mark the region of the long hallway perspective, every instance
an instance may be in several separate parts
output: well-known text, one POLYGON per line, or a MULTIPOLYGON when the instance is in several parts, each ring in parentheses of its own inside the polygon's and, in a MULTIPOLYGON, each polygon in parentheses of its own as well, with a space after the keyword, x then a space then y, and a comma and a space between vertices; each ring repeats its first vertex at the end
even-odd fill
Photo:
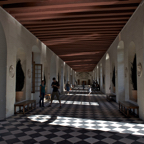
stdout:
POLYGON ((94 143, 101 144, 140 144, 144 143, 144 123, 141 119, 133 117, 127 118, 119 112, 118 105, 115 101, 107 102, 106 97, 102 92, 95 91, 88 95, 88 90, 87 86, 84 90, 80 87, 76 87, 71 90, 69 95, 65 94, 61 95, 62 108, 59 108, 59 104, 56 98, 53 102, 52 107, 48 107, 49 102, 45 102, 45 106, 46 107, 42 108, 37 105, 36 109, 24 115, 19 114, 8 118, 0 123, 0 144, 49 144, 53 143, 64 144, 69 144, 73 143, 78 144, 96 144, 94 143))

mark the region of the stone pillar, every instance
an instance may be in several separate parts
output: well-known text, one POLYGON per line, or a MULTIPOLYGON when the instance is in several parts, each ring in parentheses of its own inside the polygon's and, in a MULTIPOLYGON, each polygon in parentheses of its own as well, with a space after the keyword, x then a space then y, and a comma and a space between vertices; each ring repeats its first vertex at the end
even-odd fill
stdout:
POLYGON ((31 84, 31 76, 32 78, 31 71, 32 63, 28 61, 30 60, 32 55, 30 54, 33 52, 28 52, 26 56, 26 70, 25 77, 25 81, 26 85, 25 83, 26 89, 26 100, 30 100, 31 98, 31 86, 30 88, 31 84))
POLYGON ((70 73, 70 79, 69 77, 70 81, 70 85, 71 84, 73 83, 72 76, 72 68, 69 67, 70 73))
MULTIPOLYGON (((0 54, 0 120, 1 120, 5 119, 6 115, 6 82, 7 66, 7 51, 6 40, 3 28, 0 22, 0 47, 1 45, 0 54)), ((9 66, 8 69, 9 73, 10 71, 11 70, 11 71, 14 69, 10 69, 9 70, 9 66)), ((8 98, 11 99, 11 97, 8 98)))
POLYGON ((61 77, 60 90, 62 93, 64 90, 64 64, 65 63, 61 64, 61 77))
POLYGON ((75 83, 75 72, 76 71, 72 70, 72 85, 76 84, 75 83))
POLYGON ((69 80, 69 69, 67 64, 66 67, 66 84, 69 80))
POLYGON ((96 78, 97 73, 97 69, 95 67, 95 80, 97 80, 97 76, 96 78))

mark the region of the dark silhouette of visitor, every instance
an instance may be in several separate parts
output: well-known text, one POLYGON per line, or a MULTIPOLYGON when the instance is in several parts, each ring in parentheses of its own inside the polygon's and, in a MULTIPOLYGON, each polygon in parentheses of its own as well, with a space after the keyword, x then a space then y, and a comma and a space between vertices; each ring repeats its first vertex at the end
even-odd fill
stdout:
POLYGON ((44 103, 45 89, 44 80, 42 80, 40 87, 40 96, 39 105, 40 107, 44 107, 44 103))
POLYGON ((58 90, 60 87, 59 83, 57 82, 55 78, 53 78, 53 81, 51 85, 53 89, 53 91, 51 97, 51 104, 48 106, 51 107, 52 103, 53 100, 55 95, 56 95, 58 102, 59 100, 60 106, 59 108, 61 108, 61 102, 58 90))

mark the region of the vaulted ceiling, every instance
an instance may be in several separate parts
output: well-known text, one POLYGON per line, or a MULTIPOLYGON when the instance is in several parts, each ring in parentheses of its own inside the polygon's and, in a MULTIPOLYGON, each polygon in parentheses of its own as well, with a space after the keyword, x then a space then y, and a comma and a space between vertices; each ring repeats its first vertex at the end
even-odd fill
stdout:
POLYGON ((71 67, 76 71, 81 72, 87 71, 92 71, 95 67, 98 62, 107 50, 113 41, 126 23, 137 7, 142 0, 0 0, 0 5, 32 33, 44 43, 64 61, 71 67))

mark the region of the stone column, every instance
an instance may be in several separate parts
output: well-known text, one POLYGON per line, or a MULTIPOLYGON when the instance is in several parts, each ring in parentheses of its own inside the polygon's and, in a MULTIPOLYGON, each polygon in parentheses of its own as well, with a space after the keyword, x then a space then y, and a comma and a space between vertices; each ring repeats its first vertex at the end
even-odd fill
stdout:
POLYGON ((72 85, 76 84, 75 83, 75 72, 76 71, 72 70, 72 85))
POLYGON ((61 64, 61 77, 60 90, 62 93, 64 90, 64 64, 65 63, 61 64))
POLYGON ((69 80, 69 69, 67 64, 66 67, 66 84, 69 80))
MULTIPOLYGON (((6 115, 6 78, 7 70, 8 70, 9 74, 10 73, 14 70, 13 67, 11 68, 8 67, 8 69, 7 68, 7 49, 6 40, 3 28, 0 22, 0 43, 1 47, 0 52, 0 120, 1 120, 5 119, 6 115)), ((11 98, 10 96, 12 95, 9 95, 9 98, 11 102, 11 98)), ((15 78, 16 77, 12 78, 15 79, 15 78)), ((10 91, 9 88, 8 90, 10 91)), ((12 85, 11 87, 13 87, 12 85)))

